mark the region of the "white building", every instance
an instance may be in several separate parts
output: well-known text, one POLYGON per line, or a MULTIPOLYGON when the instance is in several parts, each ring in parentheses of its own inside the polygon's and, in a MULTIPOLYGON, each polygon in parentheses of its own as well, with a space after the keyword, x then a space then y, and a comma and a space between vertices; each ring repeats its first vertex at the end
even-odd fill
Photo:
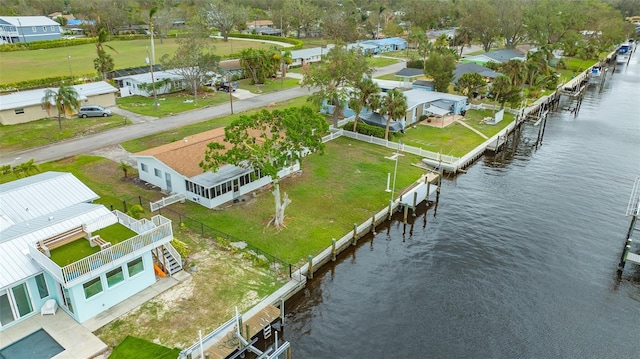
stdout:
MULTIPOLYGON (((271 177, 262 175, 258 170, 230 165, 223 165, 215 172, 202 170, 199 164, 204 158, 208 143, 215 142, 223 143, 224 135, 224 128, 217 128, 212 130, 191 136, 186 137, 182 140, 140 152, 133 155, 136 160, 140 179, 156 186, 169 193, 182 194, 189 200, 200 204, 208 208, 213 208, 238 198, 271 183, 271 177)), ((279 179, 299 169, 299 163, 281 170, 278 174, 279 179)))
POLYGON ((138 95, 148 97, 153 96, 152 83, 155 83, 156 94, 163 94, 175 92, 183 90, 187 87, 183 76, 175 72, 169 71, 157 71, 153 73, 153 82, 151 72, 128 75, 114 78, 114 79, 120 88, 120 93, 121 97, 125 97, 133 95, 138 95))

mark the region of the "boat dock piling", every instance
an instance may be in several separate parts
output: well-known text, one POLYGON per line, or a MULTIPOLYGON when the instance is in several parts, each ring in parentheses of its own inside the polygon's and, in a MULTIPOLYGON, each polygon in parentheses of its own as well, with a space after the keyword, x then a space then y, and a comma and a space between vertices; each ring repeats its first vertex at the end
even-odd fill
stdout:
POLYGON ((636 228, 639 222, 637 220, 640 215, 640 175, 635 180, 631 193, 626 213, 626 217, 631 217, 630 225, 628 229, 624 246, 622 251, 621 258, 618 268, 618 277, 620 277, 624 269, 626 262, 630 262, 640 266, 640 255, 632 252, 632 245, 633 241, 632 237, 633 233, 640 230, 640 228, 636 228))

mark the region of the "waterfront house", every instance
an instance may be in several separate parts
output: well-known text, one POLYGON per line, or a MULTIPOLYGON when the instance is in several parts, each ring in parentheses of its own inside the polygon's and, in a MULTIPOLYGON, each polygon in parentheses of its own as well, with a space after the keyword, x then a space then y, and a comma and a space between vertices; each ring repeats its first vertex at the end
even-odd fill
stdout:
MULTIPOLYGON (((181 140, 133 154, 136 160, 140 179, 152 185, 159 187, 163 192, 184 195, 186 199, 209 208, 214 208, 235 200, 240 200, 243 196, 272 183, 271 177, 263 175, 257 170, 227 164, 222 166, 216 171, 204 171, 199 165, 204 158, 208 143, 213 142, 224 143, 224 128, 218 128, 187 137, 181 140)), ((289 167, 283 169, 277 174, 281 178, 300 169, 297 163, 289 167)))
POLYGON ((36 41, 60 39, 61 33, 60 24, 52 20, 45 16, 0 16, 0 36, 1 42, 11 43, 26 42, 26 43, 36 41))
POLYGON ((508 49, 500 49, 496 50, 477 55, 465 57, 460 60, 461 63, 475 63, 479 65, 484 65, 489 62, 503 63, 512 60, 525 60, 525 56, 521 53, 517 51, 508 49))
MULTIPOLYGON (((46 89, 36 89, 34 90, 22 91, 0 96, 0 123, 3 125, 10 125, 29 122, 49 117, 57 117, 57 111, 54 106, 48 113, 41 103, 46 89)), ((105 107, 115 106, 115 102, 117 89, 104 81, 82 84, 73 86, 79 95, 79 99, 82 104, 86 104, 99 105, 105 107)))
POLYGON ((171 274, 181 270, 181 258, 169 242, 173 239, 171 220, 161 216, 138 220, 118 211, 111 211, 102 205, 91 203, 99 198, 92 190, 70 173, 45 172, 0 185, 0 295, 0 331, 35 315, 54 314, 59 308, 80 323, 90 319, 157 282, 155 271, 171 274))
POLYGON ((449 114, 455 115, 462 114, 466 111, 467 103, 467 97, 463 96, 420 89, 414 89, 403 92, 407 100, 407 112, 403 120, 403 125, 408 126, 419 121, 421 116, 431 114, 441 116, 449 114))
POLYGON ((486 81, 490 81, 496 78, 500 73, 483 66, 477 64, 473 62, 466 63, 461 63, 457 64, 453 72, 454 76, 452 83, 456 84, 461 76, 467 73, 477 73, 481 75, 486 81))

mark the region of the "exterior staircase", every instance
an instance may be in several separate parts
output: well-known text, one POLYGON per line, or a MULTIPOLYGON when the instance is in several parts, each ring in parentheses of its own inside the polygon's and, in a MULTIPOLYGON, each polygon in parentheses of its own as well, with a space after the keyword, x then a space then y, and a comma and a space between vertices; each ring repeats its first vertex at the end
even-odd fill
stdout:
POLYGON ((168 270, 170 276, 177 272, 183 269, 182 265, 181 261, 182 262, 181 258, 179 259, 175 258, 174 256, 168 248, 168 246, 172 246, 168 243, 164 246, 163 250, 163 254, 166 262, 167 269, 166 267, 165 270, 168 270))

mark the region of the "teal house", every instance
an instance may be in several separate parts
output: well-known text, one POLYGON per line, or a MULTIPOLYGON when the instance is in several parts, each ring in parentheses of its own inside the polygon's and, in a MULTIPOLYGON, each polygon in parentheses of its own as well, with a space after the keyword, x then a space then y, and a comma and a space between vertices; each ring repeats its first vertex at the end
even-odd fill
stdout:
POLYGON ((168 276, 182 269, 182 259, 170 243, 173 237, 171 220, 158 215, 148 219, 135 219, 119 211, 111 211, 102 205, 91 203, 100 197, 70 173, 46 172, 0 185, 0 331, 35 315, 53 314, 61 310, 81 323, 116 305, 155 283, 158 275, 168 276))

